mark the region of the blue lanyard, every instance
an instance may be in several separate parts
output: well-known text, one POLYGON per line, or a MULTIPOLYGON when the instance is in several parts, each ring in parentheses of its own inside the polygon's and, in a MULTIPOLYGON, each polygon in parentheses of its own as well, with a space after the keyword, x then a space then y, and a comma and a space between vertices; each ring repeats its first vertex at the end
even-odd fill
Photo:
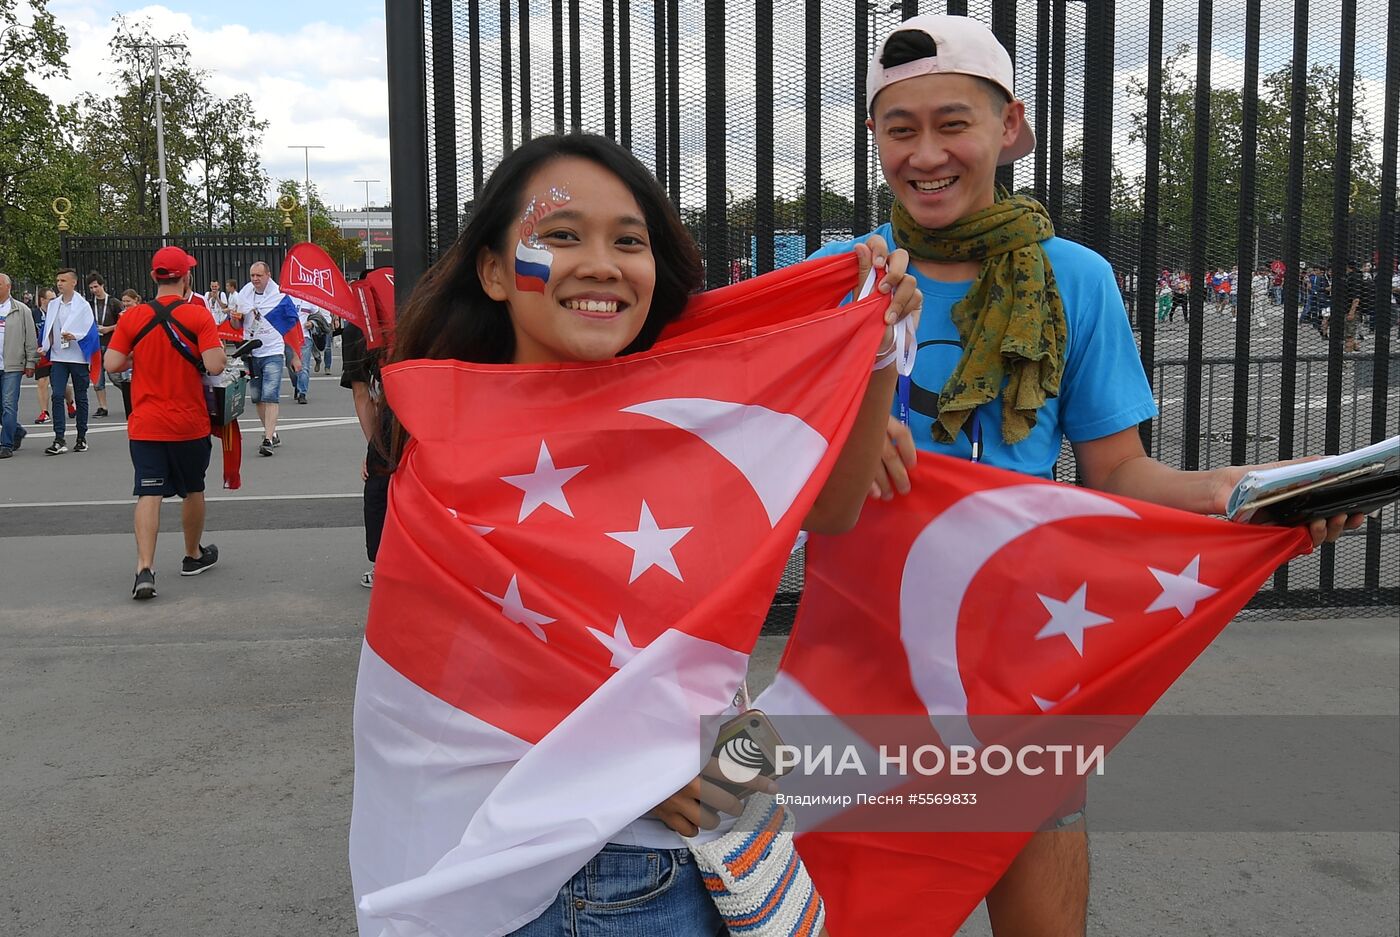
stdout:
POLYGON ((982 441, 982 432, 979 417, 979 408, 973 410, 970 418, 971 424, 969 435, 971 443, 971 462, 976 463, 980 462, 983 450, 982 441))
POLYGON ((898 420, 907 427, 910 423, 910 405, 912 377, 907 375, 900 375, 897 380, 898 420))

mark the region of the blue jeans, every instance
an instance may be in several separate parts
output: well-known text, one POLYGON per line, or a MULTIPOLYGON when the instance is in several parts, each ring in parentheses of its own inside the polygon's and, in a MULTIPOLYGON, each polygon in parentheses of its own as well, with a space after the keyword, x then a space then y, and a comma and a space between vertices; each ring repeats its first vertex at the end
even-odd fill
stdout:
POLYGON ((701 875, 689 851, 626 846, 609 844, 562 887, 554 902, 538 918, 513 933, 513 937, 714 937, 726 933, 721 919, 701 879, 701 875))
MULTIPOLYGON (((292 385, 295 392, 304 395, 308 393, 311 368, 311 354, 314 344, 308 331, 305 336, 305 340, 300 352, 301 370, 292 374, 292 385)), ((287 366, 290 370, 291 364, 292 350, 287 347, 284 351, 287 366)))
POLYGON ((51 375, 52 422, 55 440, 65 440, 66 412, 64 394, 68 379, 72 379, 76 409, 77 437, 82 440, 87 432, 89 408, 88 391, 90 383, 89 363, 53 361, 51 375))
POLYGON ((326 371, 330 370, 332 365, 333 349, 335 338, 334 334, 327 334, 325 342, 325 348, 323 352, 324 360, 324 364, 326 371))
POLYGON ((251 400, 255 405, 261 403, 276 404, 280 403, 280 387, 283 375, 284 357, 274 354, 261 357, 253 356, 250 361, 250 370, 249 393, 251 400))
POLYGON ((0 448, 13 448, 15 442, 25 436, 27 431, 18 423, 18 407, 22 380, 24 375, 22 371, 5 371, 0 377, 0 448))

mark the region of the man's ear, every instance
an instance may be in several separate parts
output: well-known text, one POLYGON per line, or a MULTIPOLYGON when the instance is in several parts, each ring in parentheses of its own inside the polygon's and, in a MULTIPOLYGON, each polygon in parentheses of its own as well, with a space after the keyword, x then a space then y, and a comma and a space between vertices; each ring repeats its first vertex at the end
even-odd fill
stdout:
POLYGON ((508 295, 504 278, 506 274, 505 265, 496 253, 488 248, 482 248, 477 257, 477 269, 478 277, 484 291, 490 298, 499 302, 506 302, 508 295))
POLYGON ((1022 128, 1026 126, 1024 119, 1025 111, 1024 101, 1013 99, 1005 106, 1003 114, 1003 148, 1009 147, 1019 139, 1022 128))

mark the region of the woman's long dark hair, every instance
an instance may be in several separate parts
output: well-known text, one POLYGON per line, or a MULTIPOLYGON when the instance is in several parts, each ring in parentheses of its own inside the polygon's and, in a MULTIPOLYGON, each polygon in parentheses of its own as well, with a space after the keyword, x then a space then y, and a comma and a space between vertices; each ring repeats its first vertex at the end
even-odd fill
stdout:
POLYGON ((393 360, 447 358, 483 363, 510 363, 515 353, 514 333, 505 304, 488 297, 479 280, 477 262, 483 248, 503 254, 519 220, 526 182, 543 164, 563 156, 587 159, 615 174, 632 193, 644 215, 657 273, 652 305, 642 329, 623 354, 649 349, 665 326, 678 317, 689 297, 703 285, 703 266, 693 241, 657 180, 629 151, 601 135, 571 134, 539 137, 517 148, 498 165, 477 199, 469 222, 450 249, 426 273, 413 290, 412 297, 396 320, 393 360))
MULTIPOLYGON (((476 201, 471 219, 450 249, 425 274, 415 286, 410 300, 396 319, 392 361, 420 359, 452 359, 483 363, 510 363, 515 352, 515 334, 505 304, 486 295, 478 275, 477 260, 483 248, 505 253, 510 235, 518 223, 526 183, 538 168, 554 159, 571 156, 589 160, 615 174, 632 193, 644 215, 657 272, 651 307, 639 335, 622 351, 623 355, 651 348, 666 325, 679 317, 690 295, 703 287, 704 273, 698 250, 658 181, 629 151, 603 136, 584 134, 542 136, 524 144, 500 162, 476 201)), ((393 470, 408 438, 401 424, 394 420, 388 462, 393 470)))

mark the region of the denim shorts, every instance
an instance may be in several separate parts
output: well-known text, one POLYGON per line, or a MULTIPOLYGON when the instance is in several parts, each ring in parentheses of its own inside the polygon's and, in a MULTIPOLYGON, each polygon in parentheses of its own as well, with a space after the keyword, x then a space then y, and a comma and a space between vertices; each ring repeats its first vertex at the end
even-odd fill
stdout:
POLYGON ((278 404, 280 400, 280 388, 283 376, 284 358, 283 354, 251 357, 250 370, 249 393, 252 403, 278 404))
POLYGON ((562 887, 554 902, 536 919, 513 933, 515 937, 717 937, 728 934, 688 849, 662 849, 609 844, 562 887))

